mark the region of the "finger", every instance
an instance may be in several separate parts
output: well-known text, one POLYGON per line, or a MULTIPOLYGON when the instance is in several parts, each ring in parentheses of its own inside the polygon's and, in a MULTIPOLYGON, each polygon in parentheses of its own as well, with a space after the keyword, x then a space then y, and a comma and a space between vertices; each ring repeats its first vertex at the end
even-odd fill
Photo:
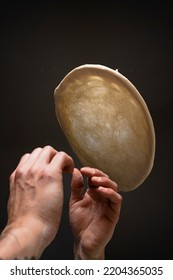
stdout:
POLYGON ((57 152, 56 155, 55 155, 50 163, 50 167, 55 170, 60 169, 64 172, 68 173, 72 173, 74 169, 74 163, 72 158, 64 152, 57 152))
POLYGON ((42 150, 42 148, 37 148, 33 150, 31 154, 26 154, 23 156, 22 157, 18 165, 12 174, 11 173, 10 180, 10 188, 13 188, 14 183, 15 185, 15 180, 20 177, 21 177, 22 174, 24 174, 26 175, 29 169, 30 171, 31 167, 33 167, 36 160, 42 150))
POLYGON ((31 168, 35 162, 39 155, 42 150, 43 149, 39 147, 39 148, 34 149, 31 153, 32 154, 27 154, 29 155, 25 157, 27 158, 23 158, 26 160, 22 160, 21 164, 16 168, 22 167, 23 170, 27 170, 31 168))
POLYGON ((22 166, 23 165, 24 167, 24 163, 26 168, 26 164, 28 166, 30 166, 30 163, 34 161, 37 157, 41 151, 43 149, 39 148, 36 148, 36 150, 35 148, 31 154, 29 153, 24 154, 21 158, 16 168, 13 172, 10 177, 10 182, 13 182, 15 176, 16 170, 22 166))
POLYGON ((91 183, 90 187, 97 187, 101 186, 107 188, 109 188, 115 191, 119 190, 118 189, 118 187, 117 183, 106 177, 95 177, 95 176, 91 178, 90 181, 90 185, 91 183))
POLYGON ((20 160, 16 168, 12 173, 10 177, 10 182, 11 184, 15 181, 14 180, 16 169, 20 167, 28 158, 30 154, 29 153, 24 155, 23 155, 20 160))
POLYGON ((35 152, 33 152, 33 153, 35 157, 35 160, 34 164, 38 166, 42 166, 44 164, 49 164, 54 157, 58 152, 52 147, 50 146, 46 146, 40 150, 40 153, 39 151, 37 155, 35 150, 35 152))
POLYGON ((28 152, 27 154, 23 155, 20 160, 16 168, 10 176, 10 193, 7 205, 8 214, 10 214, 10 205, 13 205, 13 203, 15 195, 16 190, 15 185, 15 178, 16 170, 27 160, 30 155, 28 152))
POLYGON ((16 170, 27 160, 30 155, 28 152, 27 154, 23 155, 20 160, 16 168, 12 173, 10 176, 9 180, 10 182, 10 191, 11 193, 14 186, 15 178, 16 170))
POLYGON ((99 192, 100 196, 101 196, 110 200, 110 201, 114 207, 114 208, 119 209, 121 208, 122 198, 122 196, 118 193, 109 188, 105 188, 100 186, 97 190, 99 192))
POLYGON ((89 167, 82 167, 80 170, 82 174, 89 177, 97 176, 101 176, 110 177, 102 171, 98 169, 89 167))
POLYGON ((30 155, 29 153, 25 154, 21 157, 21 158, 17 166, 17 168, 21 166, 28 158, 30 155))
POLYGON ((75 168, 74 167, 73 176, 72 174, 71 189, 71 194, 70 203, 73 203, 82 199, 83 198, 84 186, 83 178, 79 170, 75 168))
POLYGON ((109 221, 115 225, 118 221, 120 214, 121 209, 122 199, 121 195, 116 192, 115 193, 112 189, 101 187, 100 187, 95 191, 99 193, 100 197, 107 199, 108 201, 105 215, 106 215, 109 221))

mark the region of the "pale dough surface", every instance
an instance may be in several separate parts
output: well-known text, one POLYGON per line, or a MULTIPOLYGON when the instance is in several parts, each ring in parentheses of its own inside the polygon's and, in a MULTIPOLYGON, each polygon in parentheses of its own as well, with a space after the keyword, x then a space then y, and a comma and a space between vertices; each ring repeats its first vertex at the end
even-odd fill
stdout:
POLYGON ((149 174, 153 165, 155 153, 155 135, 153 123, 150 113, 144 100, 132 83, 118 72, 101 65, 83 65, 74 69, 66 76, 55 90, 54 94, 55 100, 55 109, 57 118, 66 137, 73 150, 83 165, 94 167, 100 169, 110 176, 110 178, 118 183, 120 191, 130 191, 140 186, 149 174))

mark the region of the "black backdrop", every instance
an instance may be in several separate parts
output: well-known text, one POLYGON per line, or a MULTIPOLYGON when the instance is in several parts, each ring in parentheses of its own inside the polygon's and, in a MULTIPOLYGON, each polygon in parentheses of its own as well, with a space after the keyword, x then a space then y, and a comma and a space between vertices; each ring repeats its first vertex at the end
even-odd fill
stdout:
MULTIPOLYGON (((165 2, 155 5, 139 2, 139 6, 134 6, 132 1, 103 1, 106 3, 90 1, 36 1, 32 5, 30 1, 21 3, 15 0, 16 4, 1 4, 0 18, 1 16, 0 59, 1 74, 0 79, 0 154, 0 230, 5 226, 7 219, 7 213, 6 208, 9 191, 9 176, 16 166, 20 158, 24 153, 32 151, 35 147, 49 144, 59 150, 64 150, 74 158, 77 167, 81 166, 68 144, 58 124, 55 116, 53 94, 55 88, 66 74, 74 68, 85 63, 99 63, 114 69, 118 68, 120 73, 126 76, 137 88, 147 103, 153 119, 156 133, 156 154, 154 166, 150 175, 144 183, 136 190, 129 193, 123 193, 123 202, 121 214, 115 233, 106 250, 106 259, 168 259, 173 248, 172 235, 173 188, 171 178, 172 129, 170 117, 171 117, 173 81, 172 75, 173 41, 173 19, 172 10, 165 2)), ((43 259, 73 259, 73 240, 68 221, 68 204, 70 192, 70 176, 65 176, 65 199, 62 219, 59 231, 53 243, 47 248, 42 256, 43 259)))

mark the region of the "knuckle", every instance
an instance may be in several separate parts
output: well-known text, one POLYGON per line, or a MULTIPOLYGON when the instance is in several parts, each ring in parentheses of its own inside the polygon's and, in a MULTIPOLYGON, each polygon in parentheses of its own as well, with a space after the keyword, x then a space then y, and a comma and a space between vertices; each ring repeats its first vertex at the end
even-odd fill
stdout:
POLYGON ((21 161, 23 161, 31 154, 27 153, 25 154, 21 157, 21 161))
POLYGON ((112 183, 116 192, 118 191, 118 184, 116 182, 112 181, 112 183))
POLYGON ((56 150, 52 147, 53 146, 47 145, 42 149, 49 151, 49 152, 54 151, 56 150))
POLYGON ((100 179, 103 185, 107 186, 111 186, 111 184, 114 188, 115 187, 114 184, 115 183, 108 178, 109 177, 101 176, 100 179))
POLYGON ((30 168, 27 173, 29 177, 33 178, 37 173, 38 171, 38 169, 34 166, 30 168))
POLYGON ((67 154, 63 151, 59 151, 59 156, 63 158, 67 156, 67 154))
POLYGON ((120 205, 122 204, 122 200, 123 200, 122 196, 119 194, 118 193, 117 199, 120 205))
POLYGON ((40 151, 41 153, 42 148, 40 147, 35 148, 32 152, 32 153, 35 152, 39 152, 40 151))
POLYGON ((73 160, 69 155, 62 151, 61 150, 58 154, 59 160, 61 167, 62 169, 63 167, 63 171, 68 172, 72 172, 74 168, 74 164, 73 160))
POLYGON ((12 183, 14 180, 15 176, 15 172, 13 172, 10 176, 9 181, 10 179, 10 183, 12 183))
POLYGON ((15 180, 18 180, 26 176, 26 172, 22 169, 24 168, 18 168, 15 173, 15 180))
POLYGON ((93 174, 96 174, 100 171, 98 169, 94 168, 92 168, 91 171, 93 174))
POLYGON ((104 177, 109 178, 109 176, 101 170, 96 168, 92 168, 91 171, 93 175, 104 177))
POLYGON ((47 169, 44 167, 40 167, 34 166, 29 169, 27 174, 28 178, 34 179, 35 178, 37 180, 41 180, 45 178, 49 177, 49 173, 47 169))
POLYGON ((59 151, 61 152, 58 152, 59 159, 65 162, 69 162, 73 160, 72 159, 68 154, 63 151, 59 151))
POLYGON ((97 177, 99 176, 96 176, 92 178, 98 182, 98 184, 99 184, 103 186, 107 186, 108 185, 108 181, 107 178, 101 176, 97 177))
POLYGON ((38 178, 39 180, 43 180, 51 177, 51 175, 49 171, 47 170, 49 169, 44 168, 43 170, 43 168, 39 170, 38 174, 38 178))
POLYGON ((106 177, 100 177, 102 182, 107 185, 109 183, 109 179, 106 177))

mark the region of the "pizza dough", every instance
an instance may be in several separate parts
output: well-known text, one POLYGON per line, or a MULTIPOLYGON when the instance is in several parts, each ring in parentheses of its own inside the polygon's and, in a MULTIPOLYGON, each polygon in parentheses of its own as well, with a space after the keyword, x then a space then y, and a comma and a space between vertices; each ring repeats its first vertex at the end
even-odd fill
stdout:
POLYGON ((101 65, 87 64, 76 68, 67 74, 55 90, 54 94, 56 115, 60 125, 71 147, 83 165, 100 169, 119 185, 119 191, 130 191, 140 186, 149 174, 153 166, 155 151, 155 133, 152 118, 145 102, 139 92, 129 80, 117 71, 101 65))

